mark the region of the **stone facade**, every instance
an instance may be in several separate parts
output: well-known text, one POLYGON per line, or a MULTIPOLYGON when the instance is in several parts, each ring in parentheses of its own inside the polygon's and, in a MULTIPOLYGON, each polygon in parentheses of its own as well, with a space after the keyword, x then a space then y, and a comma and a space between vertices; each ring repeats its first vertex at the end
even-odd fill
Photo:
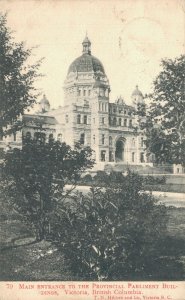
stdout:
POLYGON ((91 44, 87 36, 82 44, 83 46, 83 52, 81 56, 74 60, 69 67, 66 79, 64 83, 64 91, 65 95, 64 106, 55 110, 49 111, 47 114, 56 118, 58 124, 56 132, 56 138, 60 134, 65 142, 72 146, 79 142, 84 145, 89 146, 94 150, 95 157, 97 164, 104 163, 143 164, 150 164, 150 159, 146 154, 144 144, 144 137, 142 131, 138 128, 138 118, 135 113, 135 108, 138 103, 144 103, 143 96, 137 86, 132 95, 133 106, 127 105, 121 96, 113 103, 109 103, 110 85, 103 66, 99 60, 91 54, 91 44))
MULTIPOLYGON (((83 51, 81 56, 74 60, 69 67, 66 79, 64 83, 64 106, 56 109, 50 109, 50 104, 45 95, 39 103, 39 113, 32 115, 23 115, 24 126, 22 132, 22 138, 29 135, 33 138, 37 138, 40 131, 40 136, 46 140, 53 137, 74 147, 75 143, 81 143, 82 145, 91 147, 94 151, 94 155, 98 167, 109 163, 112 164, 116 163, 141 165, 150 164, 150 157, 146 155, 144 141, 144 136, 138 125, 138 118, 135 113, 137 104, 144 102, 142 93, 137 86, 132 95, 132 106, 126 104, 123 98, 119 97, 114 103, 109 103, 110 85, 103 66, 99 59, 98 59, 91 54, 91 43, 87 36, 83 42, 83 51)), ((16 145, 16 140, 14 137, 14 144, 9 143, 12 148, 16 145)), ((19 143, 22 140, 20 136, 19 143)))

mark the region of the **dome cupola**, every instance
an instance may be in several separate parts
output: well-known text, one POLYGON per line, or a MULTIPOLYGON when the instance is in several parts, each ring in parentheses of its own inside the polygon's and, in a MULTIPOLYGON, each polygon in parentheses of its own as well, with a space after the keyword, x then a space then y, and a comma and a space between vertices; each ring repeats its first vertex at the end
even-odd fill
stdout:
POLYGON ((132 93, 131 97, 132 99, 133 104, 134 106, 139 104, 143 104, 144 102, 144 98, 142 93, 139 89, 137 84, 136 87, 132 93))
POLYGON ((84 53, 88 54, 91 54, 91 43, 87 36, 86 34, 86 36, 82 43, 83 47, 83 53, 86 54, 84 53))
POLYGON ((105 73, 103 65, 100 60, 91 54, 91 43, 89 39, 86 35, 82 43, 82 55, 77 58, 73 61, 69 67, 66 79, 64 83, 65 103, 67 105, 72 104, 76 104, 83 105, 84 101, 88 102, 91 101, 94 96, 97 97, 97 96, 104 97, 108 98, 109 96, 110 88, 108 79, 105 73))
POLYGON ((82 51, 82 55, 74 60, 69 67, 68 72, 68 76, 70 73, 81 72, 95 72, 95 73, 99 72, 103 74, 105 74, 104 68, 103 65, 100 60, 92 55, 91 54, 91 43, 88 37, 86 36, 82 43, 83 47, 82 51))

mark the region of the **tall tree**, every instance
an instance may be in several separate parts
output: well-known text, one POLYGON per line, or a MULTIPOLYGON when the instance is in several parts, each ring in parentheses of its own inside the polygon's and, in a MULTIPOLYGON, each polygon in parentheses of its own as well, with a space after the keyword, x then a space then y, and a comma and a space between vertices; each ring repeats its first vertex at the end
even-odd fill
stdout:
MULTIPOLYGON (((77 181, 86 168, 91 168, 93 165, 93 161, 90 156, 92 152, 90 148, 81 148, 77 146, 73 149, 64 143, 58 141, 50 140, 47 144, 40 140, 35 141, 27 138, 24 142, 24 147, 21 149, 15 149, 7 153, 5 158, 4 179, 5 192, 7 192, 12 200, 14 208, 20 212, 25 217, 25 221, 34 228, 38 240, 45 238, 48 231, 48 227, 50 223, 50 219, 58 201, 62 200, 65 195, 64 190, 64 186, 69 183, 74 188, 77 181)), ((71 189, 67 192, 68 194, 71 189)))
POLYGON ((155 80, 153 92, 149 97, 151 101, 146 114, 146 122, 142 124, 146 131, 147 140, 146 145, 150 152, 155 153, 156 161, 160 163, 172 163, 185 165, 185 56, 183 55, 173 60, 169 59, 162 60, 162 70, 155 80))
POLYGON ((17 121, 18 117, 30 106, 35 102, 38 95, 36 88, 35 89, 34 84, 35 80, 41 75, 38 72, 41 62, 41 60, 31 65, 28 62, 28 58, 29 59, 32 53, 33 48, 30 49, 26 48, 23 42, 18 43, 14 41, 14 36, 13 38, 12 32, 7 25, 7 15, 0 13, 0 135, 4 135, 14 130, 18 130, 20 125, 17 121))

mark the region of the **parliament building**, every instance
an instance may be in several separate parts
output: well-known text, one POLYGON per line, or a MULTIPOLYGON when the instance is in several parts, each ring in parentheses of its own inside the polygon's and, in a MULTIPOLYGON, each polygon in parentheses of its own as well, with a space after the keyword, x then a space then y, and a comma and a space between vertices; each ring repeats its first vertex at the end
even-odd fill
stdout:
POLYGON ((55 109, 51 109, 50 104, 45 94, 39 104, 39 111, 35 114, 26 114, 22 116, 24 125, 23 130, 12 137, 8 137, 4 143, 10 147, 21 147, 22 137, 28 136, 36 139, 40 134, 46 141, 51 138, 65 142, 73 147, 77 142, 82 145, 92 147, 97 167, 101 168, 106 164, 148 165, 152 165, 152 157, 145 152, 145 139, 144 134, 139 127, 139 119, 136 113, 136 108, 138 104, 143 104, 144 100, 142 94, 137 85, 131 96, 132 100, 132 105, 127 105, 121 96, 116 99, 115 102, 110 102, 109 98, 111 87, 103 65, 100 60, 91 54, 91 43, 87 36, 82 43, 82 55, 74 60, 69 66, 64 86, 64 105, 55 109))

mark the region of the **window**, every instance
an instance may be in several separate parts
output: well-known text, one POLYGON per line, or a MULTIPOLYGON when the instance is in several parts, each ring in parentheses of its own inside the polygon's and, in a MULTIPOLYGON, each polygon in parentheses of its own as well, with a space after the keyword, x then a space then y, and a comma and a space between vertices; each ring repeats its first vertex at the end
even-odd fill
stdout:
POLYGON ((77 116, 77 124, 80 124, 81 122, 81 115, 79 113, 77 116))
POLYGON ((127 111, 125 109, 124 114, 127 114, 127 111))
POLYGON ((105 119, 106 118, 102 117, 102 124, 105 124, 105 119))
POLYGON ((132 146, 135 147, 135 138, 132 138, 132 146))
POLYGON ((95 144, 95 135, 93 135, 93 144, 95 144))
POLYGON ((136 153, 132 152, 132 162, 136 161, 135 160, 135 154, 136 153))
POLYGON ((91 90, 88 90, 88 94, 90 97, 91 93, 91 90))
POLYGON ((53 134, 49 134, 49 141, 53 141, 54 139, 53 134))
POLYGON ((105 107, 104 108, 104 103, 102 103, 102 111, 104 111, 105 107))
POLYGON ((105 136, 106 135, 102 134, 102 145, 104 145, 105 141, 105 136))
POLYGON ((3 139, 3 135, 4 134, 0 133, 0 141, 4 140, 3 139))
POLYGON ((112 146, 112 138, 113 137, 109 136, 109 146, 112 146))
POLYGON ((95 124, 95 118, 93 118, 93 124, 95 124))
POLYGON ((84 145, 85 141, 85 134, 83 133, 81 133, 80 138, 80 144, 84 145))
POLYGON ((141 137, 141 146, 143 149, 144 145, 144 139, 145 138, 141 137))
POLYGON ((35 131, 34 136, 35 141, 43 143, 45 143, 46 138, 46 134, 41 132, 36 132, 35 131))
POLYGON ((105 158, 106 152, 107 151, 103 150, 101 152, 101 161, 105 161, 105 158))
POLYGON ((140 154, 140 162, 143 163, 144 161, 144 153, 142 151, 140 154))
POLYGON ((127 119, 124 119, 124 127, 128 126, 127 125, 127 119))
POLYGON ((86 96, 86 90, 83 90, 83 95, 86 96))
POLYGON ((115 161, 114 160, 113 152, 111 151, 109 151, 109 161, 111 162, 115 161))
POLYGON ((84 124, 87 124, 87 115, 84 115, 84 124))
POLYGON ((62 134, 58 134, 57 136, 57 140, 60 142, 62 142, 62 134))
POLYGON ((16 141, 16 133, 13 133, 13 140, 16 141))
POLYGON ((116 117, 114 117, 113 120, 113 125, 116 126, 117 120, 116 122, 116 117))
POLYGON ((129 127, 132 127, 132 120, 133 119, 129 120, 129 127))
POLYGON ((114 108, 113 107, 113 112, 116 113, 116 109, 114 108))
POLYGON ((67 123, 69 122, 69 118, 67 114, 65 117, 66 124, 67 123))
POLYGON ((123 119, 119 118, 119 126, 123 125, 122 124, 122 120, 123 119))
POLYGON ((31 139, 31 133, 30 132, 26 132, 26 139, 31 139))
POLYGON ((78 90, 78 96, 81 96, 81 90, 78 90))

